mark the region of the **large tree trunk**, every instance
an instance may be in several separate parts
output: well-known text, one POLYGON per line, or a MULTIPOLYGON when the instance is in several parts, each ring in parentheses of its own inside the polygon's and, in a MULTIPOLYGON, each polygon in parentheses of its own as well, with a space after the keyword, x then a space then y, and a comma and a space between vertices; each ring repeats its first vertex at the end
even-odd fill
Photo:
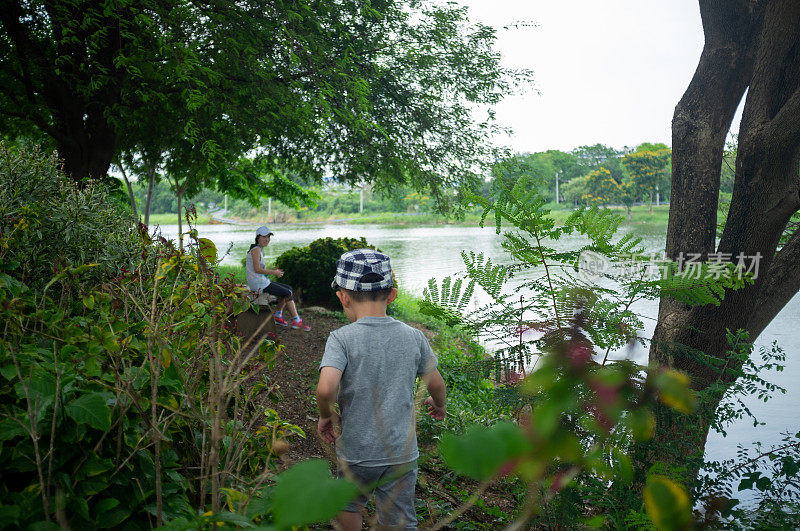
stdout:
POLYGON ((115 153, 116 133, 107 112, 122 101, 121 82, 127 74, 117 63, 119 50, 128 40, 120 30, 119 18, 125 16, 120 9, 103 9, 105 20, 85 18, 87 27, 75 23, 94 8, 96 13, 101 3, 89 4, 44 2, 37 8, 24 7, 26 1, 4 1, 0 7, 0 19, 15 54, 19 55, 21 71, 13 73, 20 78, 25 89, 13 98, 20 108, 4 109, 4 113, 29 122, 54 139, 65 171, 71 178, 80 183, 86 179, 105 179, 115 153), (89 40, 100 38, 94 32, 99 28, 104 28, 103 46, 90 47, 89 40), (39 40, 30 33, 30 26, 43 33, 52 34, 52 39, 39 40))
POLYGON ((715 251, 716 215, 724 141, 740 98, 749 89, 740 131, 734 190, 730 211, 717 251, 736 263, 740 254, 750 266, 755 262, 747 257, 760 256, 755 284, 736 291, 728 291, 722 304, 692 307, 665 296, 660 303, 658 321, 651 346, 650 361, 687 372, 696 390, 705 390, 719 380, 724 386, 694 416, 679 415, 667 410, 659 411, 655 438, 644 453, 637 456, 643 469, 656 459, 678 467, 688 467, 686 480, 690 483, 696 475, 709 430, 709 423, 725 387, 732 382, 739 367, 731 363, 722 375, 702 355, 727 360, 726 330, 745 329, 753 341, 800 287, 800 234, 776 253, 778 241, 792 213, 800 209, 800 180, 798 176, 800 131, 800 4, 794 0, 758 1, 700 1, 706 42, 696 73, 675 111, 673 122, 673 175, 666 252, 672 260, 688 253, 702 253, 705 257, 715 251))
POLYGON ((90 179, 103 179, 107 176, 110 165, 115 155, 115 136, 114 131, 104 118, 99 117, 94 120, 83 120, 77 119, 62 123, 57 122, 57 126, 63 133, 57 142, 58 155, 63 162, 64 171, 74 180, 80 183, 90 179))

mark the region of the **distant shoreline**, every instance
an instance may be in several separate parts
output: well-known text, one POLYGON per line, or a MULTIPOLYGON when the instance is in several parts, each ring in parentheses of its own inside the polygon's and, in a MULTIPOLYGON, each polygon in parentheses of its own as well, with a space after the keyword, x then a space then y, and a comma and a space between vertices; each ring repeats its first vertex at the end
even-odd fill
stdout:
MULTIPOLYGON (((266 217, 245 219, 227 216, 231 223, 216 221, 207 212, 198 216, 197 225, 215 225, 228 224, 233 226, 238 225, 295 225, 339 223, 356 225, 363 224, 375 224, 405 226, 439 225, 466 226, 476 226, 480 221, 480 215, 472 212, 462 219, 448 219, 432 214, 399 213, 355 214, 343 214, 338 216, 311 218, 301 218, 273 220, 267 220, 266 217)), ((638 225, 642 224, 667 226, 669 205, 653 206, 652 213, 646 205, 632 208, 631 220, 623 219, 623 225, 638 225)), ((150 214, 150 225, 177 225, 177 214, 150 214)), ((555 219, 557 223, 563 223, 573 211, 572 210, 553 210, 551 214, 555 219)), ((613 207, 611 208, 626 219, 625 208, 613 207)), ((486 225, 493 225, 493 218, 486 220, 486 225)))

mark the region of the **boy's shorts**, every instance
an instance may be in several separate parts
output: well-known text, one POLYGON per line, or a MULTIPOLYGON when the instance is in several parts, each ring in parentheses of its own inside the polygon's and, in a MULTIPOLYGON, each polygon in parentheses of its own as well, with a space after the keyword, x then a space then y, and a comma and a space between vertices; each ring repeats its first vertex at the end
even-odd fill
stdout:
MULTIPOLYGON (((374 467, 355 465, 347 465, 348 473, 346 475, 340 465, 337 476, 354 480, 363 487, 376 495, 375 503, 377 511, 379 525, 384 526, 398 527, 404 529, 417 529, 417 521, 415 509, 415 488, 417 476, 417 463, 414 461, 409 463, 374 467)), ((361 495, 343 509, 347 512, 358 512, 366 506, 367 496, 361 495)))

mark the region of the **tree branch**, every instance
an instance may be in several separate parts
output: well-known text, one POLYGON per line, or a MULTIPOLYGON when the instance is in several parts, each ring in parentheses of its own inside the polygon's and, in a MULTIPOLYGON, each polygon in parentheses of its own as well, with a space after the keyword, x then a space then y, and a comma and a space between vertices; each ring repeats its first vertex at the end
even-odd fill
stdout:
POLYGON ((49 135, 58 142, 64 142, 70 139, 66 136, 57 129, 48 123, 46 120, 39 116, 26 114, 21 112, 14 112, 0 108, 0 114, 14 118, 19 118, 25 120, 29 120, 45 133, 49 135))
POLYGON ((764 132, 766 137, 777 143, 787 149, 793 149, 800 141, 800 120, 797 119, 800 114, 800 86, 795 91, 781 108, 772 120, 768 124, 764 132))
POLYGON ((753 312, 747 324, 747 329, 753 337, 757 337, 771 321, 800 290, 800 229, 797 229, 786 243, 776 254, 766 274, 753 312))
POLYGON ((699 2, 706 41, 696 70, 689 86, 675 109, 672 123, 673 159, 672 188, 666 247, 667 255, 674 258, 681 252, 712 252, 714 248, 717 223, 716 218, 720 176, 725 139, 737 107, 752 75, 755 53, 753 43, 761 32, 765 2, 755 3, 741 1, 726 3, 708 0, 699 2))

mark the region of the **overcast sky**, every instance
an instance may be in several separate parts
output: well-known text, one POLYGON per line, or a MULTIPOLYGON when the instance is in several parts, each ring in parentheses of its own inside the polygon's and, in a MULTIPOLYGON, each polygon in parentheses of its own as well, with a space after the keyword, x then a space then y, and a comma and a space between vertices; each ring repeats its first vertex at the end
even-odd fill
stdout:
POLYGON ((533 69, 538 96, 534 91, 508 98, 496 108, 498 120, 514 129, 514 136, 506 142, 519 152, 535 152, 550 149, 570 150, 581 145, 601 143, 614 147, 635 146, 643 142, 661 142, 671 145, 670 124, 674 108, 692 77, 703 46, 703 38, 698 0, 458 0, 470 8, 470 17, 498 29, 498 47, 507 66, 533 69), (505 30, 501 28, 517 21, 534 22, 537 26, 505 30))

